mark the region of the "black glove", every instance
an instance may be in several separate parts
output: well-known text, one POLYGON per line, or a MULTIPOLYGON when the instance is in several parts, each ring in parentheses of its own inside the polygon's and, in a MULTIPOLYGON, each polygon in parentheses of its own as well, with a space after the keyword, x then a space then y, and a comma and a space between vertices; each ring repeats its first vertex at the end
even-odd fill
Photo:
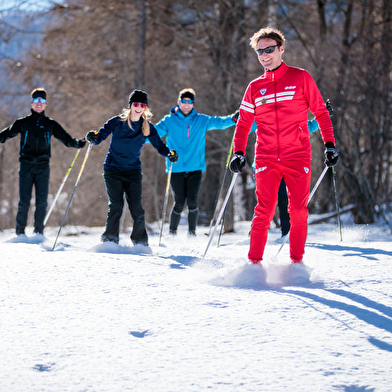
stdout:
POLYGON ((238 110, 232 114, 232 117, 233 121, 237 122, 239 117, 239 110, 238 110))
POLYGON ((339 159, 338 150, 337 150, 332 142, 327 142, 325 145, 326 149, 324 153, 325 157, 325 163, 328 167, 332 167, 336 165, 338 163, 339 159))
POLYGON ((242 151, 237 151, 233 156, 229 164, 229 169, 234 173, 241 173, 246 164, 246 161, 244 155, 242 151))
POLYGON ((85 138, 80 138, 82 139, 77 139, 75 143, 76 147, 81 148, 82 148, 86 145, 86 141, 85 138))
POLYGON ((90 143, 95 143, 98 139, 98 133, 95 131, 89 131, 86 135, 86 140, 90 143))
POLYGON ((176 151, 174 150, 170 150, 170 151, 168 155, 169 160, 174 163, 178 161, 178 155, 176 151))
POLYGON ((327 108, 329 112, 329 116, 332 117, 333 115, 333 109, 330 102, 330 99, 327 99, 326 104, 326 108, 327 108))

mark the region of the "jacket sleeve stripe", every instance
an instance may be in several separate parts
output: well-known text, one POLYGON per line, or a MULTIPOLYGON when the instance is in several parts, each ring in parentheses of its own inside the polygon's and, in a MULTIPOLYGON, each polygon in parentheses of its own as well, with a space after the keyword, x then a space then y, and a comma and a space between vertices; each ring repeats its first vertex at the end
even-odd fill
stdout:
POLYGON ((255 113, 254 112, 255 105, 254 105, 243 100, 241 103, 240 108, 241 109, 251 113, 255 113))
POLYGON ((245 106, 241 105, 240 108, 241 109, 250 113, 254 113, 254 109, 249 108, 245 106))

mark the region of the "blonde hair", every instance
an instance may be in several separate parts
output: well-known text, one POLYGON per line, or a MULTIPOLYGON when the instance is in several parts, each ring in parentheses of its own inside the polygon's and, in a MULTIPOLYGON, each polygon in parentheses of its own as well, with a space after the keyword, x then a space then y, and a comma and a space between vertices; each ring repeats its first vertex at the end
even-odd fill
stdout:
MULTIPOLYGON (((142 131, 143 135, 147 137, 148 136, 150 135, 150 128, 149 121, 152 117, 153 115, 151 111, 147 105, 144 111, 141 116, 143 119, 142 131)), ((120 116, 121 121, 127 121, 129 127, 132 129, 131 121, 130 116, 131 118, 131 109, 130 107, 128 108, 124 108, 120 116)))
POLYGON ((32 98, 35 93, 41 93, 39 94, 45 97, 47 96, 47 91, 42 87, 38 87, 40 88, 36 88, 32 90, 30 95, 31 95, 32 98))
POLYGON ((183 89, 179 92, 178 101, 180 100, 182 95, 187 92, 192 94, 194 97, 194 98, 196 97, 196 93, 195 93, 194 89, 190 88, 186 88, 184 89, 183 89))
POLYGON ((250 39, 250 45, 255 51, 258 47, 257 46, 259 41, 263 39, 270 39, 275 40, 278 46, 284 46, 285 42, 285 38, 282 32, 276 29, 270 27, 266 27, 261 29, 255 33, 254 34, 250 39))

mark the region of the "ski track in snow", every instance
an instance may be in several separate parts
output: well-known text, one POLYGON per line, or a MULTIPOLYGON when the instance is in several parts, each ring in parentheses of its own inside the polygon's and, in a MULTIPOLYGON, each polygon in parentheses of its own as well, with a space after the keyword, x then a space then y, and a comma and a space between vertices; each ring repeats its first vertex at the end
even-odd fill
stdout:
POLYGON ((197 237, 188 239, 185 226, 181 226, 177 237, 164 236, 158 248, 158 226, 149 238, 150 247, 132 246, 128 234, 121 234, 120 244, 99 243, 103 228, 64 227, 53 252, 52 248, 58 228, 46 228, 45 236, 33 235, 15 237, 12 230, 0 232, 1 252, 0 272, 2 279, 0 298, 1 356, 0 391, 345 391, 392 391, 392 284, 391 271, 392 251, 391 232, 381 225, 343 227, 343 241, 340 241, 336 226, 332 224, 310 226, 303 265, 289 265, 289 245, 285 243, 276 263, 272 261, 279 248, 279 229, 270 230, 263 266, 247 263, 249 222, 237 222, 236 233, 222 235, 220 246, 213 240, 205 258, 202 257, 208 241, 207 228, 199 227, 197 237))

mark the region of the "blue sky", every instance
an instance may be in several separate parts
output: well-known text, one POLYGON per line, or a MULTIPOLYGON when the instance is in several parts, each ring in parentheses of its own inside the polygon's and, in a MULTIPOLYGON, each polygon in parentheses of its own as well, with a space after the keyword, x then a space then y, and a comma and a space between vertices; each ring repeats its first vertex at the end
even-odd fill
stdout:
MULTIPOLYGON (((0 0, 0 12, 2 12, 16 8, 32 10, 41 10, 44 8, 49 6, 52 2, 53 1, 41 0, 0 0)), ((56 2, 60 2, 62 1, 58 1, 56 2)))

